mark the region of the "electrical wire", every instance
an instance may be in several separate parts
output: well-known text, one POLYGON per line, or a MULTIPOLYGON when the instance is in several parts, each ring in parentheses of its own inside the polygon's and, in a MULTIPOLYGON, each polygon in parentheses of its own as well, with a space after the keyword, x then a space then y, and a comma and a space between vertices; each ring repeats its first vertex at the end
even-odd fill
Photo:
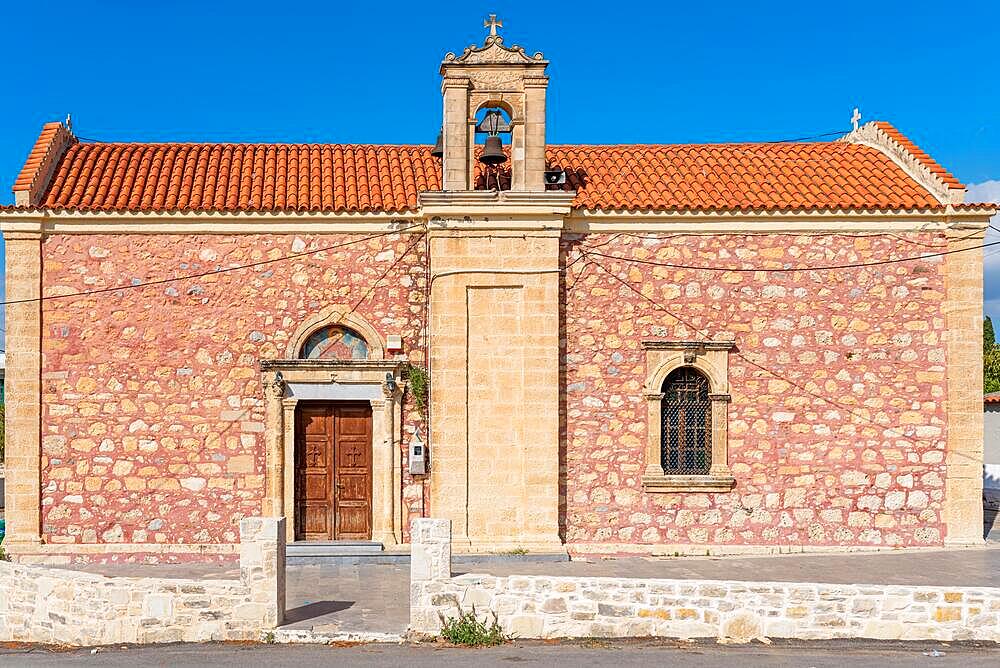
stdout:
POLYGON ((722 267, 711 267, 662 262, 630 258, 593 251, 580 250, 582 253, 625 262, 678 269, 701 271, 754 273, 759 272, 794 272, 832 270, 871 267, 925 259, 987 248, 1000 245, 1000 241, 965 248, 924 254, 917 256, 879 260, 868 262, 818 266, 770 268, 722 267))
POLYGON ((422 228, 423 224, 416 224, 411 226, 350 240, 345 242, 287 255, 277 258, 268 259, 246 264, 226 267, 208 271, 132 284, 129 284, 72 293, 2 301, 0 305, 20 304, 76 297, 84 297, 99 294, 140 288, 199 278, 272 264, 333 250, 375 239, 398 234, 417 228, 422 228))
POLYGON ((424 240, 425 231, 418 236, 416 241, 409 245, 379 276, 371 285, 362 297, 356 301, 350 310, 341 315, 341 317, 335 324, 339 324, 341 320, 349 314, 355 312, 358 307, 370 296, 376 287, 416 246, 424 240))
POLYGON ((851 130, 838 130, 810 136, 787 139, 777 140, 770 143, 786 143, 803 141, 838 135, 847 135, 851 130))
MULTIPOLYGON (((843 410, 854 417, 877 426, 882 430, 895 432, 901 438, 916 440, 902 432, 888 425, 880 423, 867 416, 859 414, 849 407, 821 394, 813 392, 803 385, 772 370, 751 359, 736 348, 732 352, 749 364, 765 372, 774 377, 784 381, 811 396, 843 410)), ((629 282, 621 278, 598 262, 594 261, 593 264, 617 282, 651 304, 657 309, 710 340, 713 338, 704 327, 700 327, 674 313, 657 301, 644 294, 629 282)))
MULTIPOLYGON (((731 140, 723 143, 731 143, 735 144, 744 143, 789 143, 823 138, 833 136, 842 136, 847 134, 852 131, 849 129, 844 129, 810 135, 806 136, 773 140, 745 140, 741 141, 731 140)), ((99 143, 122 143, 122 140, 107 140, 96 138, 84 137, 79 135, 75 135, 76 139, 82 142, 99 143)), ((250 141, 242 142, 217 142, 220 143, 249 144, 260 143, 250 141)), ((191 142, 147 142, 150 143, 193 143, 191 142)), ((706 142, 709 143, 718 143, 716 142, 706 142)))
POLYGON ((420 243, 426 238, 426 231, 418 236, 417 240, 408 246, 371 284, 366 292, 352 305, 350 309, 341 313, 337 319, 326 326, 335 326, 341 324, 348 315, 355 313, 362 303, 368 299, 382 280, 420 243))
MULTIPOLYGON (((603 242, 591 245, 580 243, 580 247, 589 250, 605 246, 623 236, 636 239, 661 241, 667 239, 690 236, 695 236, 695 232, 689 232, 669 234, 651 234, 647 235, 628 232, 613 233, 603 242)), ((868 233, 860 233, 856 234, 836 232, 838 233, 823 233, 828 236, 837 235, 862 237, 883 236, 888 236, 909 244, 932 248, 941 248, 947 246, 947 242, 942 244, 929 244, 908 239, 902 236, 890 232, 868 233)), ((569 269, 578 262, 584 260, 582 252, 579 256, 566 264, 565 269, 569 269)), ((955 240, 960 241, 978 234, 978 230, 955 240)))

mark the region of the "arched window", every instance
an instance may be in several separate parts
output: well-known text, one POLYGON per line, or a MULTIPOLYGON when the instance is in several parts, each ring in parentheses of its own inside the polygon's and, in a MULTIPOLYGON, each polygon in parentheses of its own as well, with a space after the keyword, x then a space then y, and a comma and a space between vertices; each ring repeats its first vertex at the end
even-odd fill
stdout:
POLYGON ((681 367, 670 373, 665 379, 662 387, 663 397, 661 401, 661 463, 665 475, 707 475, 711 466, 712 448, 712 405, 709 395, 709 382, 706 376, 692 367, 681 367))
POLYGON ((366 341, 357 331, 338 325, 327 325, 313 332, 306 340, 301 349, 300 358, 305 359, 323 359, 362 360, 368 358, 368 346, 366 341))

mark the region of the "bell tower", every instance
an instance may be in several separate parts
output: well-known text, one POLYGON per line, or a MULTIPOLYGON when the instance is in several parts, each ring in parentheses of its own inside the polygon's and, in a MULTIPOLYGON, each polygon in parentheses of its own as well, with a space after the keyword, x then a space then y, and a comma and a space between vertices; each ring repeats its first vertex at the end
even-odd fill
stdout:
POLYGON ((430 274, 428 335, 430 354, 429 438, 430 512, 453 522, 453 543, 456 550, 491 551, 521 548, 549 552, 563 550, 559 532, 560 412, 560 238, 576 193, 560 189, 545 190, 546 62, 540 53, 530 57, 519 47, 506 47, 496 30, 501 24, 491 15, 484 46, 471 46, 459 56, 447 54, 441 66, 444 105, 443 152, 444 190, 420 192, 421 211, 428 224, 430 274), (476 134, 488 136, 481 153, 476 151, 476 134))
MULTIPOLYGON (((471 45, 459 56, 448 52, 441 65, 443 104, 443 190, 448 191, 467 191, 475 189, 474 175, 476 167, 475 144, 477 129, 477 116, 484 109, 502 111, 509 120, 509 126, 500 130, 509 138, 510 190, 523 192, 544 191, 545 151, 546 93, 548 78, 545 73, 548 63, 540 52, 529 57, 520 46, 506 47, 496 29, 503 26, 493 14, 483 23, 490 31, 482 46, 471 45)), ((492 128, 479 127, 479 131, 490 134, 492 150, 499 150, 495 122, 492 128)), ((494 163, 503 156, 493 152, 494 163)))

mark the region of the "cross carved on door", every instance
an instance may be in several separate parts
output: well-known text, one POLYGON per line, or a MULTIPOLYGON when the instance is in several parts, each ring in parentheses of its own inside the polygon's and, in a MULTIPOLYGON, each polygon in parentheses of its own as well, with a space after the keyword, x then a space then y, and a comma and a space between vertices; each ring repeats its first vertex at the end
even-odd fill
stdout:
POLYGON ((362 456, 362 452, 357 444, 351 444, 347 446, 346 445, 344 454, 346 466, 354 467, 359 465, 359 460, 362 456))
POLYGON ((310 467, 317 467, 322 465, 323 461, 323 451, 324 449, 322 445, 314 443, 307 444, 306 453, 306 465, 310 467))

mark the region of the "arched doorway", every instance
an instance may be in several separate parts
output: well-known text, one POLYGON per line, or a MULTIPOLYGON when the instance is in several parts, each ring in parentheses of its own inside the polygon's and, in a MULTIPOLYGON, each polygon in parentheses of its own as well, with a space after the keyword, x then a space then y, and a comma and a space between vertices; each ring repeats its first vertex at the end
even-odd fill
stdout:
POLYGON ((406 385, 402 378, 406 359, 383 360, 384 346, 378 333, 366 320, 340 307, 331 307, 304 321, 289 340, 285 358, 261 360, 260 364, 267 401, 265 405, 268 468, 266 513, 288 516, 288 541, 374 540, 390 546, 401 541, 401 400, 406 385))

